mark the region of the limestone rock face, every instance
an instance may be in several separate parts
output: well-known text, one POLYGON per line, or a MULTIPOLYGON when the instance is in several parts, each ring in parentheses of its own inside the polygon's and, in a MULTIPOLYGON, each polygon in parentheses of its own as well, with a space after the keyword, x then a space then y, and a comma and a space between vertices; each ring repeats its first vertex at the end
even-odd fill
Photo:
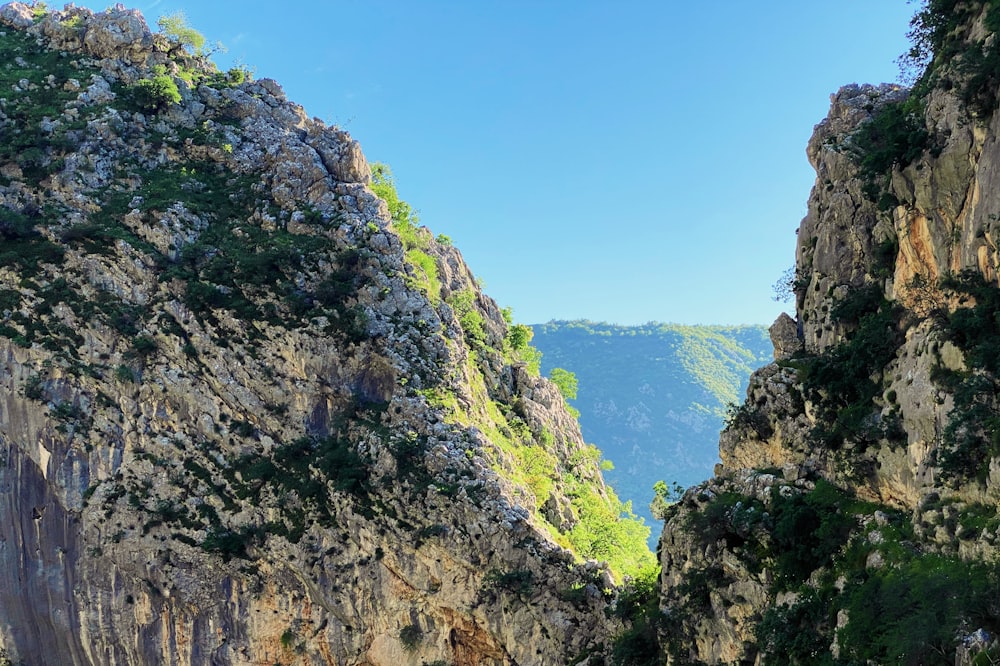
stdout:
POLYGON ((767 497, 767 491, 777 480, 771 475, 749 475, 745 478, 710 481, 688 490, 665 525, 660 544, 662 573, 661 585, 668 623, 682 629, 672 652, 672 657, 697 663, 718 664, 741 663, 754 642, 754 620, 770 602, 767 577, 764 572, 753 571, 728 549, 725 542, 705 533, 702 528, 711 529, 710 525, 691 526, 687 517, 703 511, 707 504, 727 492, 752 493, 756 490, 762 497, 767 497))
POLYGON ((843 295, 849 288, 862 286, 875 261, 876 248, 888 232, 881 229, 877 206, 864 192, 857 165, 849 150, 850 136, 862 122, 869 121, 883 104, 905 99, 906 91, 896 86, 850 85, 831 96, 831 107, 828 117, 816 127, 807 147, 807 155, 817 174, 817 180, 808 201, 808 214, 800 224, 796 254, 796 273, 808 284, 797 291, 797 319, 802 325, 805 349, 813 353, 825 350, 841 341, 845 329, 831 318, 831 296, 843 295))
MULTIPOLYGON (((990 333, 996 314, 994 296, 1000 288, 997 213, 1000 208, 1000 113, 975 111, 961 91, 967 69, 936 61, 935 87, 911 105, 908 90, 892 85, 848 85, 832 96, 829 116, 816 127, 806 152, 818 175, 796 240, 796 316, 780 316, 771 329, 776 361, 752 374, 745 404, 734 410, 722 436, 716 478, 690 491, 670 511, 661 540, 661 610, 676 621, 660 632, 674 663, 774 663, 787 643, 767 643, 784 621, 828 637, 814 648, 851 660, 834 634, 853 625, 848 603, 857 580, 875 579, 883 568, 902 567, 907 558, 933 555, 960 568, 994 560, 999 546, 994 523, 970 516, 995 516, 1000 494, 1000 460, 996 453, 997 392, 990 333), (780 515, 782 498, 808 496, 814 502, 832 487, 867 506, 830 508, 826 516, 839 515, 842 538, 827 558, 813 559, 795 571, 796 585, 789 585, 789 561, 778 536, 792 521, 780 515), (874 120, 906 127, 906 141, 920 142, 915 159, 894 153, 883 174, 864 171, 866 152, 885 148, 892 129, 873 139, 865 131, 874 120), (819 607, 826 619, 812 625, 802 618, 819 607), (890 538, 907 550, 891 552, 883 546, 890 538), (904 526, 890 537, 882 529, 891 524, 904 526)), ((957 663, 968 663, 995 638, 989 631, 956 625, 954 643, 939 648, 957 663)), ((956 29, 956 39, 985 39, 984 5, 970 3, 967 24, 956 29)), ((802 525, 796 535, 806 540, 821 520, 802 525)))
POLYGON ((769 329, 769 333, 774 349, 774 360, 784 360, 790 358, 803 349, 803 342, 799 335, 798 326, 795 320, 785 313, 781 313, 769 329))
POLYGON ((0 154, 0 447, 0 650, 14 663, 83 665, 124 664, 289 664, 486 666, 577 663, 601 655, 621 624, 605 615, 613 574, 567 549, 565 533, 582 519, 569 485, 611 506, 597 464, 556 388, 504 351, 508 328, 497 305, 481 291, 458 251, 417 230, 422 253, 435 267, 432 281, 396 233, 385 203, 369 189, 370 170, 358 144, 345 132, 308 117, 274 82, 233 80, 149 29, 139 12, 119 7, 96 13, 78 7, 40 14, 22 2, 0 7, 4 43, 21 54, 0 75, 13 77, 0 118, 5 142, 0 154), (182 102, 156 109, 136 103, 131 91, 158 66, 177 76, 182 102), (514 473, 517 457, 544 453, 542 469, 526 480, 514 473), (43 94, 56 111, 33 112, 34 96, 43 94))

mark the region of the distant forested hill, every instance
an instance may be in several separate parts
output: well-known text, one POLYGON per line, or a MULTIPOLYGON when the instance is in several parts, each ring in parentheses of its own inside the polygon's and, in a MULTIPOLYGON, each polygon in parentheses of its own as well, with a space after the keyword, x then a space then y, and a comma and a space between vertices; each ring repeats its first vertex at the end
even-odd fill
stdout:
POLYGON ((648 509, 654 483, 660 479, 687 487, 710 477, 718 457, 718 437, 728 403, 742 403, 750 372, 772 360, 772 347, 765 326, 688 326, 652 323, 640 326, 620 326, 584 321, 558 321, 535 326, 533 343, 542 353, 542 372, 547 375, 556 367, 574 372, 578 380, 578 397, 570 403, 579 410, 584 439, 598 446, 616 467, 606 473, 622 500, 632 500, 635 512, 653 523, 648 509))

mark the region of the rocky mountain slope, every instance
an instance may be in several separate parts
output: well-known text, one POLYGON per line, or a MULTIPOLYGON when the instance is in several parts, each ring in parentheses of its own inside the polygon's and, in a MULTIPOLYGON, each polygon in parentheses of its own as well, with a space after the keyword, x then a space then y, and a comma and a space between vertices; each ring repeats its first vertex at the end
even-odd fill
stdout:
POLYGON ((1000 227, 1000 150, 997 102, 1000 89, 1000 3, 931 0, 920 9, 913 24, 914 58, 927 68, 911 91, 895 86, 848 86, 833 95, 829 116, 817 126, 806 151, 818 177, 797 236, 795 317, 775 322, 778 360, 753 374, 746 400, 721 438, 722 467, 714 479, 688 491, 669 517, 662 536, 659 639, 672 664, 988 664, 1000 660, 1000 574, 995 563, 1000 532, 1000 341, 1000 227))
POLYGON ((479 665, 599 663, 622 627, 614 582, 652 566, 643 530, 601 480, 597 450, 585 444, 557 389, 525 363, 528 336, 483 295, 458 252, 415 225, 384 171, 372 173, 357 143, 286 99, 275 81, 252 81, 244 70, 218 71, 177 34, 152 33, 140 13, 117 6, 100 13, 70 6, 59 12, 15 2, 0 7, 0 483, 0 647, 11 664, 206 664, 479 665))
POLYGON ((719 458, 718 438, 729 404, 741 402, 751 372, 774 358, 767 330, 760 326, 686 326, 667 324, 620 326, 582 321, 568 321, 534 325, 533 345, 542 353, 541 368, 543 376, 558 366, 574 373, 579 381, 578 396, 570 403, 580 411, 580 425, 585 439, 598 445, 615 468, 604 472, 622 499, 633 501, 634 511, 650 524, 659 525, 648 510, 655 482, 662 480, 689 488, 710 477, 719 458))

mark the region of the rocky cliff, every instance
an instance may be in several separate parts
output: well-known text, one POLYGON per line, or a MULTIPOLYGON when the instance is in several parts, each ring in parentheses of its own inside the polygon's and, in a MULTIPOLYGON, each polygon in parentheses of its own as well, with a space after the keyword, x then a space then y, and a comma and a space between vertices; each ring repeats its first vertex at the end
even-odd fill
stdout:
POLYGON ((816 127, 806 153, 818 176, 796 239, 796 314, 775 323, 776 361, 753 374, 745 403, 735 412, 720 440, 722 464, 714 479, 690 490, 674 508, 661 538, 663 624, 660 636, 672 663, 811 664, 928 664, 993 663, 999 656, 1000 609, 995 597, 1000 578, 994 563, 1000 520, 1000 460, 998 235, 1000 152, 997 95, 1000 88, 999 3, 930 1, 916 15, 914 56, 932 56, 914 88, 850 85, 833 94, 829 116, 816 127))
POLYGON ((170 35, 152 33, 140 13, 118 6, 100 13, 70 6, 59 12, 15 2, 0 7, 0 461, 0 645, 11 664, 203 664, 484 665, 598 663, 610 636, 622 628, 612 609, 616 580, 649 564, 642 525, 627 517, 599 474, 599 452, 585 444, 557 389, 524 362, 526 337, 481 290, 457 251, 410 222, 384 175, 374 179, 359 146, 345 132, 310 118, 270 80, 253 81, 241 69, 220 72, 170 35))

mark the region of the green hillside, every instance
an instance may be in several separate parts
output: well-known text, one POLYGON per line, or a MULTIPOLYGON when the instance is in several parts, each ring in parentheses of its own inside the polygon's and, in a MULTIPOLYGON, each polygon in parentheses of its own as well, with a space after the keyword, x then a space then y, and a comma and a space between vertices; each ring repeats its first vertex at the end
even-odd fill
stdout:
MULTIPOLYGON (((688 326, 652 323, 640 326, 621 326, 585 321, 557 321, 534 326, 533 344, 542 352, 542 372, 547 375, 556 367, 574 372, 579 382, 578 397, 571 402, 580 412, 580 422, 585 439, 597 445, 616 468, 605 473, 623 500, 632 500, 635 512, 652 522, 648 507, 656 480, 676 481, 687 488, 711 476, 718 457, 718 438, 727 404, 742 402, 750 372, 771 360, 772 348, 765 326, 688 326)), ((653 539, 658 538, 659 530, 653 529, 653 539)))

